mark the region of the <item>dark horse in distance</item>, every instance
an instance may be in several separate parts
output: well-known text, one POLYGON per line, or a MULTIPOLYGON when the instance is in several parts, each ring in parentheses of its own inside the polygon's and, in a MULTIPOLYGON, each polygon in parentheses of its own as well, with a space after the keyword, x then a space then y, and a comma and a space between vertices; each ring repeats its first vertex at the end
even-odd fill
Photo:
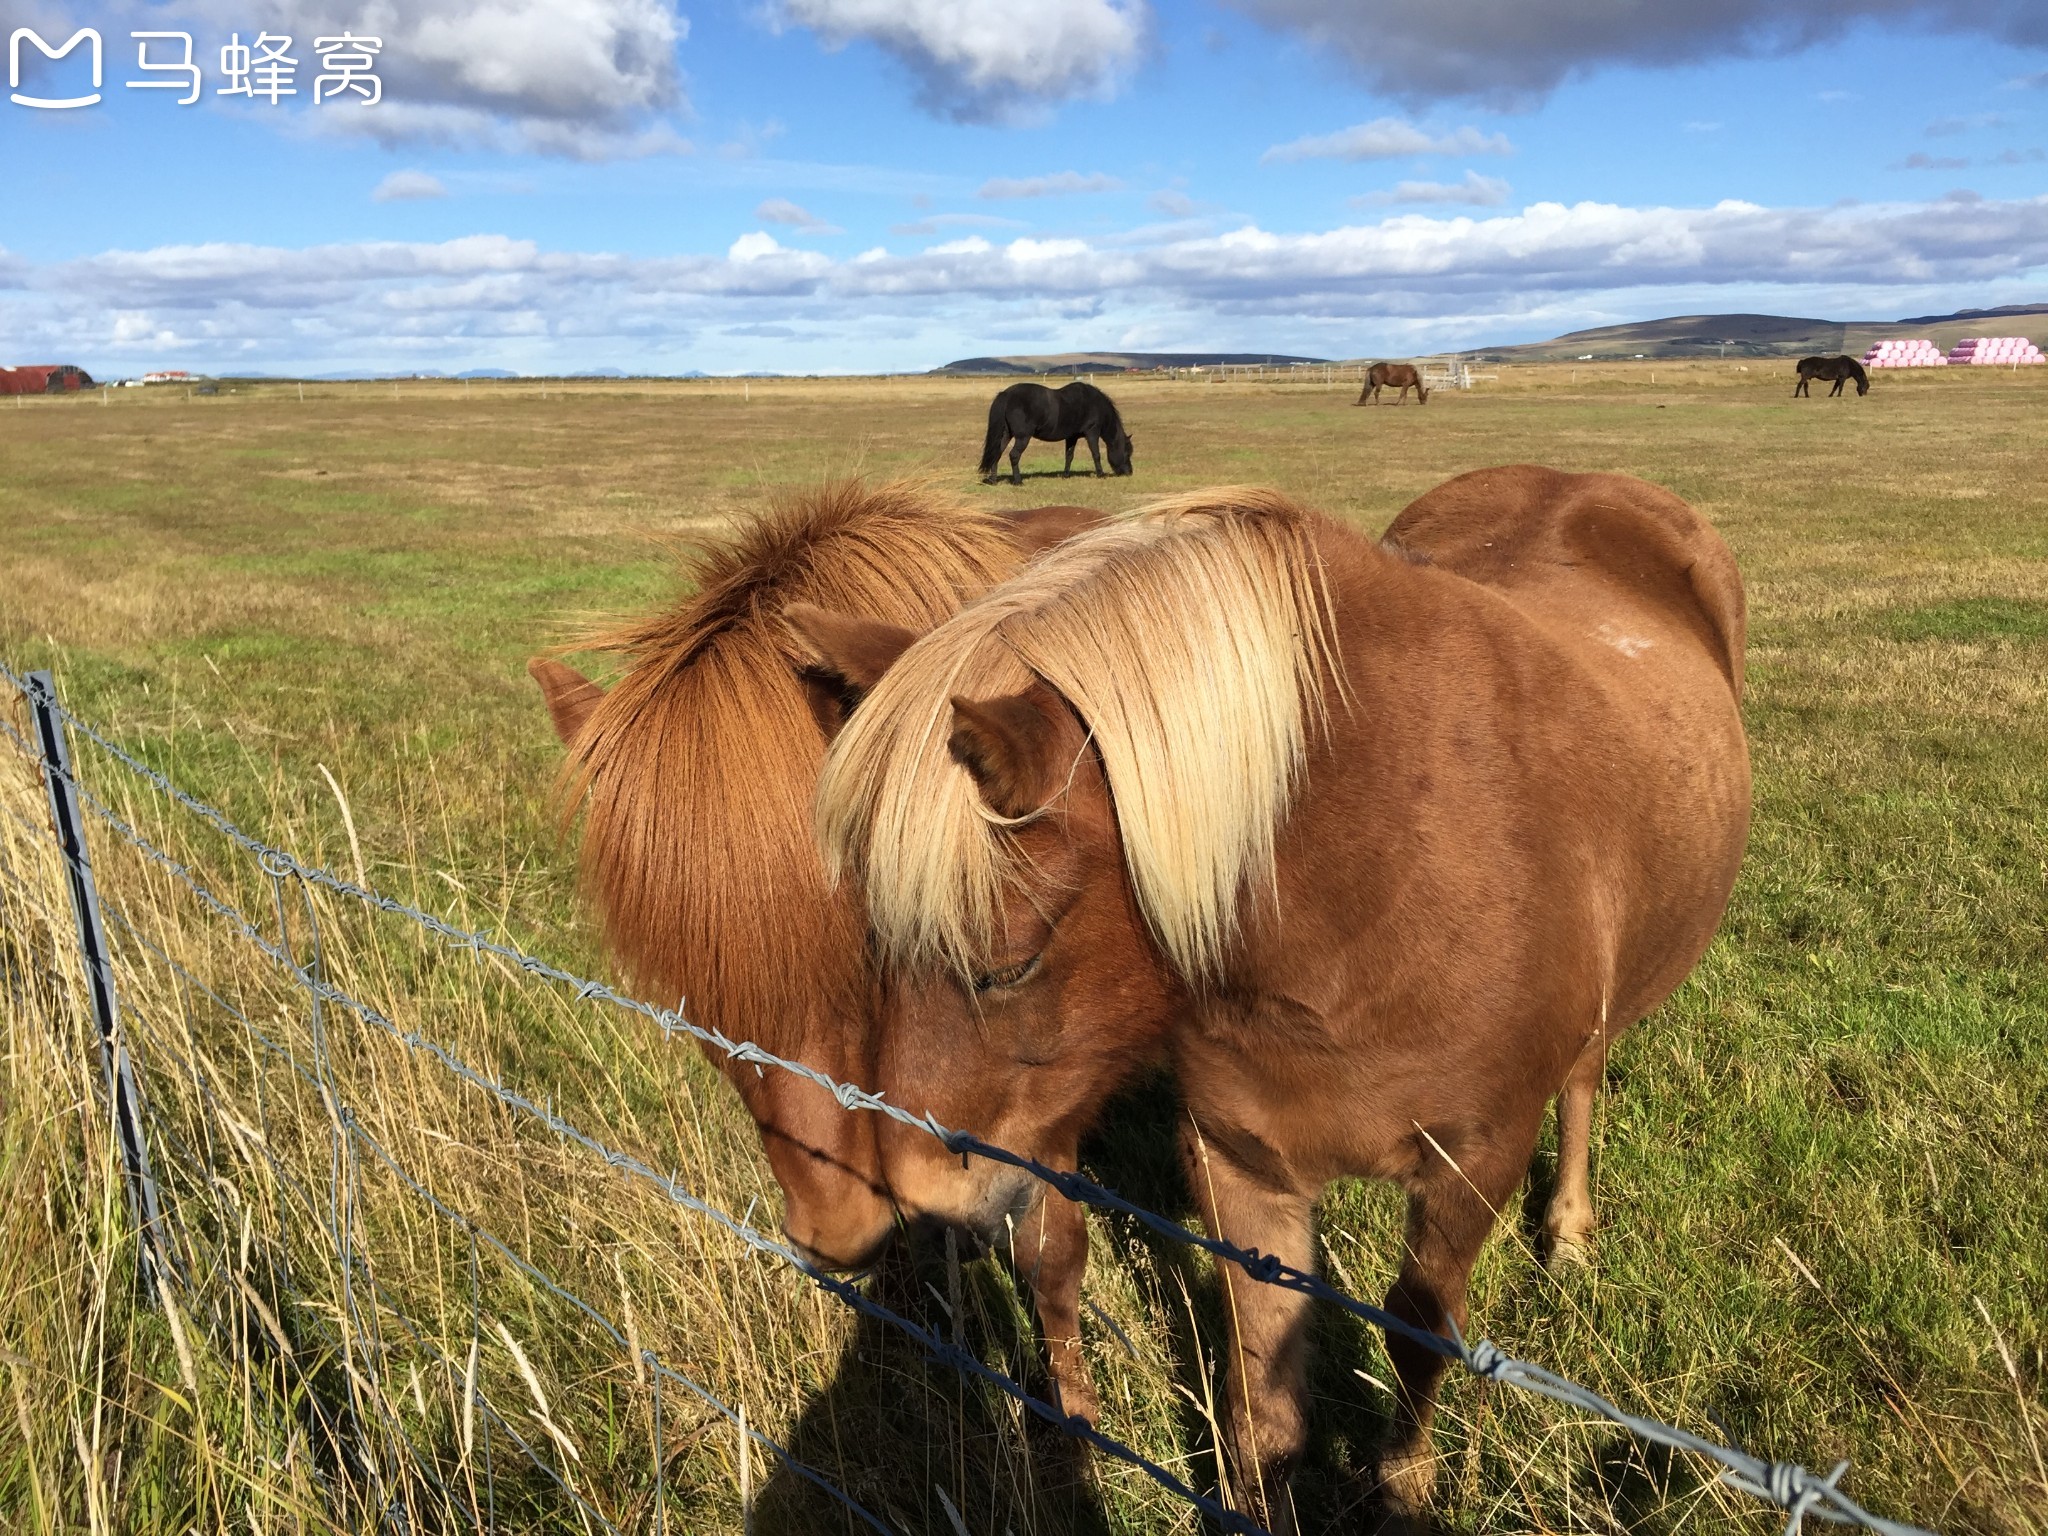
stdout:
POLYGON ((1401 391, 1396 403, 1404 403, 1408 389, 1412 387, 1417 391, 1418 403, 1427 405, 1428 392, 1420 373, 1412 364, 1379 362, 1372 365, 1367 371, 1361 393, 1355 405, 1378 403, 1378 396, 1382 386, 1395 386, 1401 391))
POLYGON ((1866 395, 1870 386, 1867 374, 1859 361, 1845 354, 1831 357, 1812 356, 1801 359, 1797 365, 1798 380, 1793 396, 1810 396, 1809 383, 1814 380, 1834 381, 1829 397, 1842 395, 1845 382, 1854 379, 1858 396, 1866 395))
POLYGON ((1098 478, 1103 474, 1101 446, 1107 445, 1111 471, 1120 476, 1132 474, 1132 442, 1110 397, 1091 384, 1077 380, 1055 391, 1037 383, 1020 382, 1000 391, 991 404, 980 470, 986 484, 999 479, 999 461, 1008 446, 1012 483, 1023 483, 1018 461, 1030 440, 1064 441, 1066 450, 1064 473, 1070 476, 1076 444, 1085 437, 1098 478))

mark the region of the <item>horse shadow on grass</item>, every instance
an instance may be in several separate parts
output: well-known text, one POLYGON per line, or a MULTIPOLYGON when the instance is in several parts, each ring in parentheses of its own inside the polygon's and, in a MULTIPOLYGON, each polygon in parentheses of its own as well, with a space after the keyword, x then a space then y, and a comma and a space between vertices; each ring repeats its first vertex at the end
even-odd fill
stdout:
MULTIPOLYGON (((1056 479, 1108 479, 1113 477, 1106 475, 1098 477, 1092 468, 1078 464, 1071 472, 1057 469, 1043 468, 1021 468, 1021 480, 1027 483, 1035 480, 1056 479)), ((985 485, 1017 485, 1006 470, 993 481, 983 481, 985 485)))
MULTIPOLYGON (((1093 1536, 1129 1525, 1106 1509, 1098 1475, 1104 1460, 996 1391, 930 1360, 916 1343, 888 1324, 862 1317, 823 1391, 806 1406, 788 1441, 789 1452, 905 1536, 958 1536, 959 1530, 1093 1536)), ((1293 1483, 1302 1530, 1374 1530, 1373 1456, 1390 1423, 1393 1401, 1380 1385, 1389 1373, 1376 1331, 1326 1306, 1313 1311, 1312 1439, 1293 1483)), ((1113 1248, 1152 1270, 1156 1324, 1163 1327, 1176 1385, 1177 1475, 1207 1497, 1219 1496, 1219 1459, 1212 1413, 1221 1417, 1226 1340, 1223 1294, 1207 1255, 1154 1233, 1136 1219, 1097 1213, 1113 1248)), ((1179 1100, 1163 1075, 1120 1095, 1083 1148, 1083 1171, 1136 1204, 1194 1228, 1197 1222, 1178 1156, 1179 1100)), ((967 1264, 960 1269, 961 1344, 1044 1398, 1048 1389, 1028 1304, 996 1264, 967 1264)), ((874 1300, 941 1337, 951 1337, 950 1274, 942 1242, 923 1237, 897 1246, 868 1285, 874 1300)), ((759 1493, 753 1528, 761 1536, 868 1528, 810 1481, 779 1464, 759 1493)), ((1106 1357, 1130 1347, 1092 1306, 1085 1323, 1106 1357)), ((1122 1438, 1108 1378, 1122 1362, 1112 1359, 1103 1377, 1106 1433, 1122 1438)))
MULTIPOLYGON (((1110 1530, 1087 1455, 1076 1443, 993 1387, 932 1360, 916 1342, 888 1323, 863 1314, 842 1351, 827 1386, 806 1406, 787 1440, 788 1453, 903 1536, 957 1536, 961 1530, 1107 1536, 1110 1530)), ((944 1243, 931 1234, 917 1233, 894 1247, 865 1286, 871 1299, 940 1338, 954 1340, 1043 1399, 1048 1390, 1031 1321, 1008 1279, 986 1263, 948 1264, 944 1243)), ((751 1527, 757 1536, 805 1536, 820 1532, 867 1532, 871 1527, 815 1483, 779 1462, 759 1492, 751 1527)))

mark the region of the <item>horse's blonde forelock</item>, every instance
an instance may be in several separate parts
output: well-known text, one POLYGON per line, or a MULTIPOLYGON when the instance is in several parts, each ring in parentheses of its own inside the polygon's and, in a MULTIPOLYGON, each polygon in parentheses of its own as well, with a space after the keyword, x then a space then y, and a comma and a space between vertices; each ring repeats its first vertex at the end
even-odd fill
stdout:
POLYGON ((1215 975, 1226 957, 1246 888, 1273 881, 1274 845, 1305 759, 1309 716, 1321 721, 1326 681, 1341 687, 1313 515, 1269 489, 1229 487, 1155 501, 1124 520, 1072 538, 908 649, 858 709, 829 754, 818 792, 816 826, 831 871, 864 882, 872 932, 890 962, 970 974, 987 958, 1004 890, 1022 875, 1011 824, 990 813, 972 777, 950 756, 951 698, 1016 694, 1040 678, 1073 705, 1100 753, 1117 813, 1129 876, 1156 939, 1176 971, 1192 981, 1215 975))

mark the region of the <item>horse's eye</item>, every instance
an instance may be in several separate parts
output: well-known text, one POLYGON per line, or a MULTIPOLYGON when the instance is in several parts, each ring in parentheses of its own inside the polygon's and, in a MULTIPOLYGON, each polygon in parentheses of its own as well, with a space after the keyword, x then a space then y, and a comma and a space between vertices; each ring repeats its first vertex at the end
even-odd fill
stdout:
POLYGON ((1011 966, 979 975, 973 980, 973 990, 977 993, 1014 986, 1020 983, 1038 969, 1041 956, 1034 955, 1028 959, 1011 966))

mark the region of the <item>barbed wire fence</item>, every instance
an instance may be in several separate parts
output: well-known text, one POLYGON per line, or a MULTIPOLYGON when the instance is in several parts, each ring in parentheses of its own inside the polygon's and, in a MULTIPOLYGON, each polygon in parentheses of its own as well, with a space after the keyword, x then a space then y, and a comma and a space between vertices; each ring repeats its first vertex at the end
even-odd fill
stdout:
POLYGON ((1840 1488, 1846 1462, 1824 1475, 1752 1455, 1620 1408, 1588 1388, 1481 1342, 1429 1333, 1274 1258, 1186 1228, 1075 1172, 1054 1169, 746 1041, 731 1038, 373 889, 343 877, 256 838, 60 704, 49 673, 19 674, 0 662, 0 680, 20 699, 29 734, 0 716, 0 740, 44 782, 50 826, 4 808, 16 831, 58 857, 71 912, 0 857, 0 903, 33 915, 46 935, 74 933, 144 1298, 162 1308, 187 1388, 197 1391, 186 1321, 238 1346, 246 1406, 289 1451, 310 1491, 342 1526, 496 1530, 542 1511, 573 1514, 581 1530, 665 1532, 683 1490, 669 1485, 675 1459, 720 1423, 734 1431, 743 1519, 754 1454, 832 1500, 851 1529, 895 1530, 849 1491, 759 1429, 689 1361, 689 1341, 642 1305, 615 1251, 620 1305, 595 1301, 533 1263, 531 1232, 512 1242, 467 1209, 496 1177, 549 1184, 571 1232, 579 1199, 627 1188, 791 1271, 818 1297, 840 1304, 1142 1478, 1216 1529, 1255 1534, 1262 1529, 1164 1464, 1052 1405, 962 1345, 879 1301, 729 1210, 438 1039, 363 1000, 352 974, 408 961, 447 996, 466 986, 444 962, 466 954, 474 973, 465 984, 506 1001, 533 979, 550 984, 564 1009, 617 1009, 738 1063, 795 1074, 831 1093, 844 1112, 883 1114, 947 1146, 1028 1172, 1059 1194, 1234 1265, 1254 1281, 1295 1290, 1442 1354, 1480 1378, 1548 1398, 1716 1467, 1720 1481, 1784 1512, 1789 1536, 1810 1516, 1895 1536, 1929 1534, 1870 1514, 1840 1488), (492 1274, 519 1277, 527 1336, 569 1329, 607 1361, 580 1389, 614 1417, 636 1417, 647 1444, 645 1471, 630 1498, 599 1497, 577 1436, 495 1298, 492 1274), (255 917, 91 789, 71 756, 81 741, 117 776, 128 807, 139 794, 204 825, 254 865, 271 910, 255 917), (210 931, 151 932, 98 890, 86 833, 87 815, 157 883, 214 920, 210 931), (534 1168, 451 1171, 467 1142, 416 1113, 421 1093, 458 1089, 456 1124, 517 1130, 534 1168), (398 919, 420 940, 410 957, 354 953, 322 923, 323 899, 398 919), (257 999, 230 999, 171 950, 215 947, 224 939, 259 956, 274 984, 257 999), (239 1050, 203 1049, 202 1034, 223 1020, 239 1050), (391 1203, 366 1198, 366 1180, 404 1198, 391 1203), (148 990, 119 986, 121 970, 151 979, 148 990))

